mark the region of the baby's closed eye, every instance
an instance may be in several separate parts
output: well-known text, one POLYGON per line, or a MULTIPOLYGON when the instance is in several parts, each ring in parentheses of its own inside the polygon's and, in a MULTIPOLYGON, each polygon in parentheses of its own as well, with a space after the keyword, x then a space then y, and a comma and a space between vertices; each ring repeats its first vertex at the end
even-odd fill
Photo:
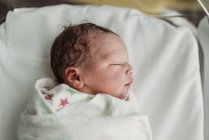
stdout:
POLYGON ((112 65, 122 65, 122 63, 116 63, 114 64, 109 64, 112 65))
POLYGON ((117 67, 125 67, 127 63, 114 63, 110 64, 110 66, 117 67))

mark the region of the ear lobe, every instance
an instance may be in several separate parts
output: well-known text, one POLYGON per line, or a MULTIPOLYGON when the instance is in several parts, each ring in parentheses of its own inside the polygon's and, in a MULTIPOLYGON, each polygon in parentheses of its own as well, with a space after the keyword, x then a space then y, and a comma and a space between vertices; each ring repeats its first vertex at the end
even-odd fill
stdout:
POLYGON ((80 78, 79 73, 79 69, 75 67, 69 67, 67 68, 66 68, 65 72, 66 78, 69 84, 75 88, 75 89, 79 89, 83 88, 84 85, 81 79, 80 78))
POLYGON ((79 89, 83 88, 84 84, 83 86, 83 82, 77 80, 71 85, 77 89, 79 89))

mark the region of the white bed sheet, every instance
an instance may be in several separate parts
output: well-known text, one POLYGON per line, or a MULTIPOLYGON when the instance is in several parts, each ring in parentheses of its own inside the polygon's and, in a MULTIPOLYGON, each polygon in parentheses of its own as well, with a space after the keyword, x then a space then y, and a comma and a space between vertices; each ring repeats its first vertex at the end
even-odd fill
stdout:
POLYGON ((43 77, 53 77, 49 63, 49 53, 53 40, 62 30, 64 25, 71 23, 75 24, 88 21, 107 27, 118 33, 123 39, 127 45, 130 57, 130 62, 133 66, 135 70, 135 80, 132 89, 136 94, 141 112, 147 114, 149 117, 154 140, 203 140, 203 107, 202 92, 199 68, 198 48, 197 43, 189 28, 183 27, 176 28, 160 20, 145 15, 136 10, 110 7, 104 6, 99 7, 91 6, 80 6, 60 5, 41 8, 27 8, 17 9, 7 15, 6 22, 0 26, 0 93, 0 106, 1 110, 0 131, 0 140, 15 140, 19 115, 23 110, 30 93, 36 80, 43 77))
POLYGON ((203 88, 204 94, 204 110, 205 122, 204 120, 205 128, 205 138, 206 140, 209 139, 209 85, 208 87, 209 83, 209 39, 208 41, 209 33, 209 21, 207 16, 205 16, 200 22, 198 28, 198 38, 202 46, 204 54, 204 84, 203 88))

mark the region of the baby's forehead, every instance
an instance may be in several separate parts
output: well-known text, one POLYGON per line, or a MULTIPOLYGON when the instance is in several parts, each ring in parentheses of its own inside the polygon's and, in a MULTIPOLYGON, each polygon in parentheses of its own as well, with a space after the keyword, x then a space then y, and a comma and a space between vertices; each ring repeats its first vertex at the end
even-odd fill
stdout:
POLYGON ((95 57, 99 57, 104 59, 108 58, 117 54, 125 54, 126 56, 127 51, 126 47, 124 43, 120 37, 114 34, 109 33, 104 35, 98 36, 91 41, 91 45, 90 50, 92 57, 97 58, 95 57))
MULTIPOLYGON (((117 36, 109 33, 108 34, 104 34, 97 36, 93 39, 92 39, 90 44, 91 46, 90 48, 91 52, 97 54, 107 56, 111 55, 113 50, 118 49, 120 48, 115 48, 112 46, 111 46, 112 44, 117 42, 119 40, 115 38, 119 38, 117 36)), ((117 47, 116 45, 115 47, 117 47)))

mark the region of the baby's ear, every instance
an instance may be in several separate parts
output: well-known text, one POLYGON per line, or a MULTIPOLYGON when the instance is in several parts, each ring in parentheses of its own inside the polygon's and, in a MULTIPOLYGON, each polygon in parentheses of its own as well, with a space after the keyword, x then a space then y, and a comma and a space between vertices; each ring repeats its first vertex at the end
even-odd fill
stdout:
POLYGON ((80 78, 80 72, 78 68, 74 67, 67 67, 65 70, 65 72, 66 78, 69 84, 74 88, 78 90, 82 88, 83 88, 84 84, 82 80, 80 78))

